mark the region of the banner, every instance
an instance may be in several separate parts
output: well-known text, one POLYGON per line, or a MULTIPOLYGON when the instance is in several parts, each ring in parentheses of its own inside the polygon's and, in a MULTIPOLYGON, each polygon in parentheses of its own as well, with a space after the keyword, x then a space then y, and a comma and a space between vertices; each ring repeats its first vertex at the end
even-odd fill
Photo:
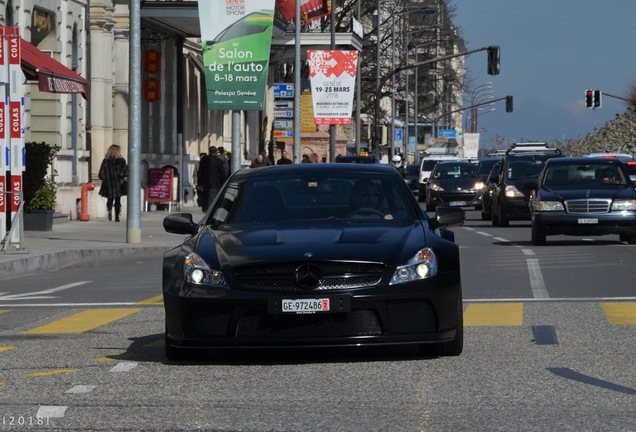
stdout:
MULTIPOLYGON (((330 14, 331 12, 331 0, 300 0, 300 4, 301 20, 306 22, 321 18, 330 14)), ((285 21, 289 21, 295 18, 296 12, 296 0, 277 0, 277 5, 285 21)))
POLYGON ((358 51, 323 51, 309 50, 308 55, 313 102, 314 118, 314 124, 351 124, 354 91, 358 57, 358 51))
POLYGON ((202 42, 203 59, 205 70, 206 90, 209 110, 262 110, 264 106, 271 44, 275 0, 216 0, 198 2, 202 42))

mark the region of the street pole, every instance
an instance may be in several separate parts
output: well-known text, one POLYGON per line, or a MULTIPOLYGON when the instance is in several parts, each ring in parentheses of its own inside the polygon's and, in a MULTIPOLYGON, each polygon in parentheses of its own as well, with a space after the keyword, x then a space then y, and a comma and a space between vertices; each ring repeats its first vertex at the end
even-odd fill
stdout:
POLYGON ((128 166, 128 178, 129 192, 127 198, 127 243, 141 244, 141 230, 140 225, 141 213, 141 177, 140 173, 141 129, 141 59, 140 5, 140 1, 130 0, 129 5, 130 18, 129 25, 130 38, 129 51, 129 63, 130 67, 129 78, 129 118, 128 127, 129 131, 128 166))

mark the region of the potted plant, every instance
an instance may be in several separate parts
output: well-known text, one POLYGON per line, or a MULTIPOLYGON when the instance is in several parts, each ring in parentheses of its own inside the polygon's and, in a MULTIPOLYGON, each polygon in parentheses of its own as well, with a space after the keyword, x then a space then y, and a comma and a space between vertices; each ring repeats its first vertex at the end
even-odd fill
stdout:
POLYGON ((52 231, 54 209, 56 205, 57 191, 57 184, 55 180, 57 172, 53 170, 49 176, 49 170, 60 147, 41 142, 39 143, 31 142, 25 144, 26 166, 23 177, 24 200, 25 204, 24 223, 24 230, 52 231))

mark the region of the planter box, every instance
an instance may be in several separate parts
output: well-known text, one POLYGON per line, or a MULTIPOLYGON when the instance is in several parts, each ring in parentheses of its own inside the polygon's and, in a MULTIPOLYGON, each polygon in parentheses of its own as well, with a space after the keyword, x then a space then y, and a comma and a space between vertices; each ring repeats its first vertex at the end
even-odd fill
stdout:
POLYGON ((53 223, 53 210, 31 210, 23 215, 24 229, 26 231, 52 231, 53 223))

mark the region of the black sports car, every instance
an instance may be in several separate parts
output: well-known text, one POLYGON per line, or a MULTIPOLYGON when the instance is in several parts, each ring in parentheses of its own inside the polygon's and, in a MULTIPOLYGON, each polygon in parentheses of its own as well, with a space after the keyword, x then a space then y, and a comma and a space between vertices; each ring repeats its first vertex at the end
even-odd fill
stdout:
POLYGON ((625 241, 630 244, 636 244, 636 192, 634 183, 630 179, 623 163, 617 159, 581 157, 577 158, 556 158, 548 160, 540 175, 536 189, 531 194, 530 200, 531 220, 531 238, 534 245, 542 245, 546 243, 546 235, 558 235, 589 236, 618 234, 621 241, 625 241))
POLYGON ((428 217, 422 210, 400 174, 392 166, 377 164, 335 164, 288 165, 237 171, 230 177, 201 221, 196 224, 189 213, 174 213, 163 219, 166 232, 190 235, 182 244, 165 253, 163 266, 166 354, 169 359, 185 359, 210 348, 263 347, 349 346, 389 344, 418 344, 426 355, 459 355, 463 347, 463 315, 459 252, 452 232, 444 227, 463 224, 465 215, 462 209, 440 208, 435 218, 428 217))

